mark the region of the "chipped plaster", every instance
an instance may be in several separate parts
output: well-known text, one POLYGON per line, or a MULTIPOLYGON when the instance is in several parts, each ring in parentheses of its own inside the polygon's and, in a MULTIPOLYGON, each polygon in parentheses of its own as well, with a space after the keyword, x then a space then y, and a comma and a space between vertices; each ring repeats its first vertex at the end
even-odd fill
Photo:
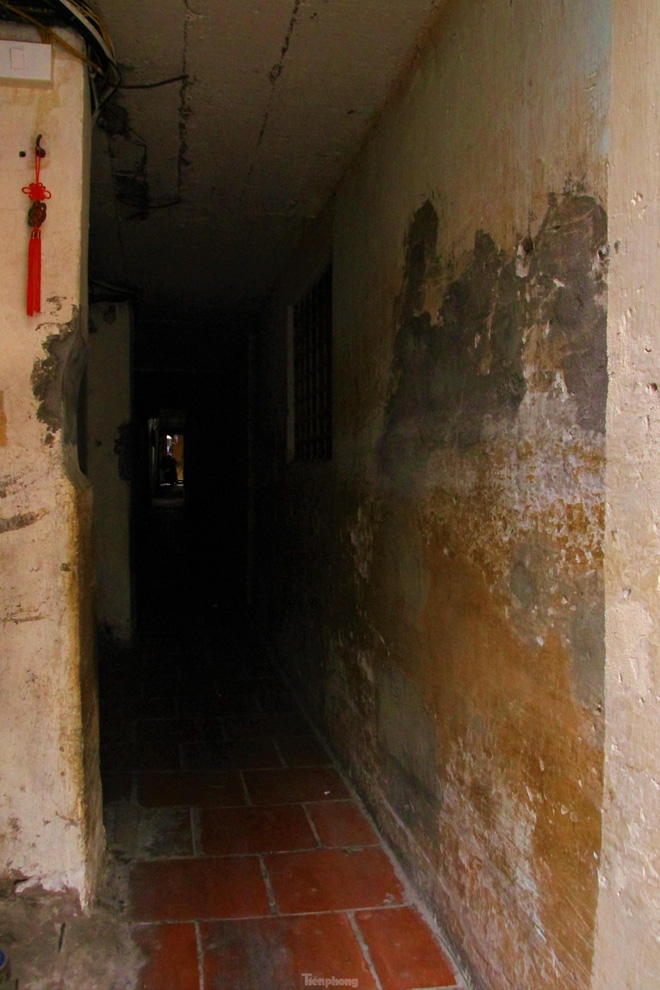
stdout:
MULTIPOLYGON (((3 454, 0 548, 3 579, 0 588, 1 670, 3 701, 0 747, 4 755, 0 783, 0 873, 52 889, 73 888, 84 902, 91 897, 103 854, 92 620, 93 581, 90 572, 91 492, 77 465, 76 411, 84 351, 85 247, 89 116, 85 71, 79 60, 59 49, 54 52, 54 86, 50 89, 4 86, 0 110, 5 156, 0 173, 0 196, 6 231, 0 249, 3 288, 0 317, 3 357, 0 379, 6 422, 6 443, 3 454), (30 149, 38 132, 47 153, 41 173, 53 196, 42 234, 42 314, 31 319, 25 315, 26 242, 25 205, 21 189, 29 180, 30 159, 18 153, 30 149)), ((32 30, 3 24, 1 31, 30 40, 39 39, 32 30)))
MULTIPOLYGON (((607 243, 605 138, 608 83, 606 5, 579 3, 559 12, 552 2, 524 10, 499 1, 479 6, 457 0, 443 8, 432 44, 347 174, 335 197, 333 244, 334 316, 334 461, 326 465, 292 465, 270 478, 263 510, 274 591, 269 611, 282 657, 383 830, 479 984, 491 988, 589 988, 598 890, 603 744, 604 602, 603 575, 607 243)), ((293 267, 308 275, 311 235, 287 274, 271 311, 278 344, 268 342, 264 378, 269 424, 282 423, 286 304, 295 302, 293 267)))

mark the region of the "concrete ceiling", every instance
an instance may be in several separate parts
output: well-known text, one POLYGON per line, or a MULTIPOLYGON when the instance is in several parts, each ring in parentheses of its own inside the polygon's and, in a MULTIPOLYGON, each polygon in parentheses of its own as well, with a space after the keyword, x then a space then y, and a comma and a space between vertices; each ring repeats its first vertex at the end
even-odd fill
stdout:
POLYGON ((199 306, 226 308, 256 300, 267 292, 301 233, 305 221, 319 212, 404 68, 440 0, 140 0, 98 0, 113 42, 122 77, 121 85, 102 110, 93 137, 90 274, 99 281, 136 288, 143 308, 150 313, 182 311, 199 306))

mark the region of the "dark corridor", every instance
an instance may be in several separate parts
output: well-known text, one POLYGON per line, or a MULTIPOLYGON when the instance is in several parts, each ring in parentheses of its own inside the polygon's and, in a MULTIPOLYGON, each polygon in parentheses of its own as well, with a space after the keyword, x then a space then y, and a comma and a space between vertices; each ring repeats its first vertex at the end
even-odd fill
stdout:
MULTIPOLYGON (((210 476, 218 461, 205 459, 210 474, 197 492, 192 469, 191 497, 180 507, 142 505, 136 543, 139 632, 130 651, 102 648, 100 663, 101 715, 101 761, 108 846, 112 856, 128 867, 128 901, 123 907, 133 940, 144 954, 137 985, 144 990, 284 990, 321 985, 386 990, 458 986, 454 970, 367 817, 271 663, 267 645, 250 618, 245 604, 245 530, 236 524, 239 506, 245 507, 244 489, 236 485, 234 527, 218 522, 218 495, 230 503, 226 479, 210 476)), ((213 431, 191 430, 199 445, 209 442, 213 431)), ((198 415, 196 425, 211 420, 198 415)))
POLYGON ((248 451, 248 325, 219 325, 207 339, 201 337, 194 320, 195 332, 178 322, 136 324, 133 387, 134 452, 132 498, 135 605, 138 627, 155 622, 169 627, 173 636, 183 623, 187 630, 199 622, 203 626, 244 610, 247 601, 248 451), (164 409, 185 411, 185 498, 165 499, 159 507, 153 504, 150 465, 150 438, 146 424, 164 409))

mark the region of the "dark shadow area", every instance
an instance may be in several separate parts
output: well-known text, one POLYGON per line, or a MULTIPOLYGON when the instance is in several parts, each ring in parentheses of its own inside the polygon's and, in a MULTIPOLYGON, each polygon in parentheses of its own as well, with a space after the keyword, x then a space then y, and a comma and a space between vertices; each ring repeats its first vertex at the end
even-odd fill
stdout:
POLYGON ((133 372, 132 531, 132 567, 138 629, 129 648, 101 635, 99 645, 102 770, 105 800, 112 800, 120 781, 141 769, 158 770, 171 769, 172 744, 176 750, 175 768, 181 765, 179 720, 201 715, 211 717, 210 736, 215 739, 219 697, 227 679, 250 677, 263 662, 263 652, 248 641, 247 602, 247 489, 248 481, 247 332, 237 325, 215 336, 206 353, 185 348, 185 335, 180 324, 167 322, 142 327, 137 320, 133 372), (185 487, 166 483, 158 461, 169 449, 181 459, 174 436, 185 428, 185 487), (142 720, 167 725, 167 745, 154 740, 144 745, 136 735, 136 723, 142 720))
POLYGON ((245 610, 247 577, 248 371, 247 329, 241 324, 217 329, 202 353, 190 348, 181 324, 167 323, 143 327, 137 327, 133 391, 136 442, 133 490, 133 555, 136 584, 138 631, 181 641, 196 641, 203 628, 212 628, 245 610), (183 481, 181 433, 185 430, 185 489, 159 465, 170 455, 183 481), (156 431, 146 427, 158 423, 156 431))

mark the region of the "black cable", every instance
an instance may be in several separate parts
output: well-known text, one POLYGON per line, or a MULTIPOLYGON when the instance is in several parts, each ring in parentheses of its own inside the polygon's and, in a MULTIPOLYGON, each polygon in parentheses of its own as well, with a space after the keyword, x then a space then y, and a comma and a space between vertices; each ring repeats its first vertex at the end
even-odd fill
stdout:
POLYGON ((120 84, 115 88, 122 90, 130 89, 139 90, 144 90, 156 88, 162 86, 176 82, 183 81, 187 81, 189 77, 187 73, 153 83, 135 84, 120 84))

